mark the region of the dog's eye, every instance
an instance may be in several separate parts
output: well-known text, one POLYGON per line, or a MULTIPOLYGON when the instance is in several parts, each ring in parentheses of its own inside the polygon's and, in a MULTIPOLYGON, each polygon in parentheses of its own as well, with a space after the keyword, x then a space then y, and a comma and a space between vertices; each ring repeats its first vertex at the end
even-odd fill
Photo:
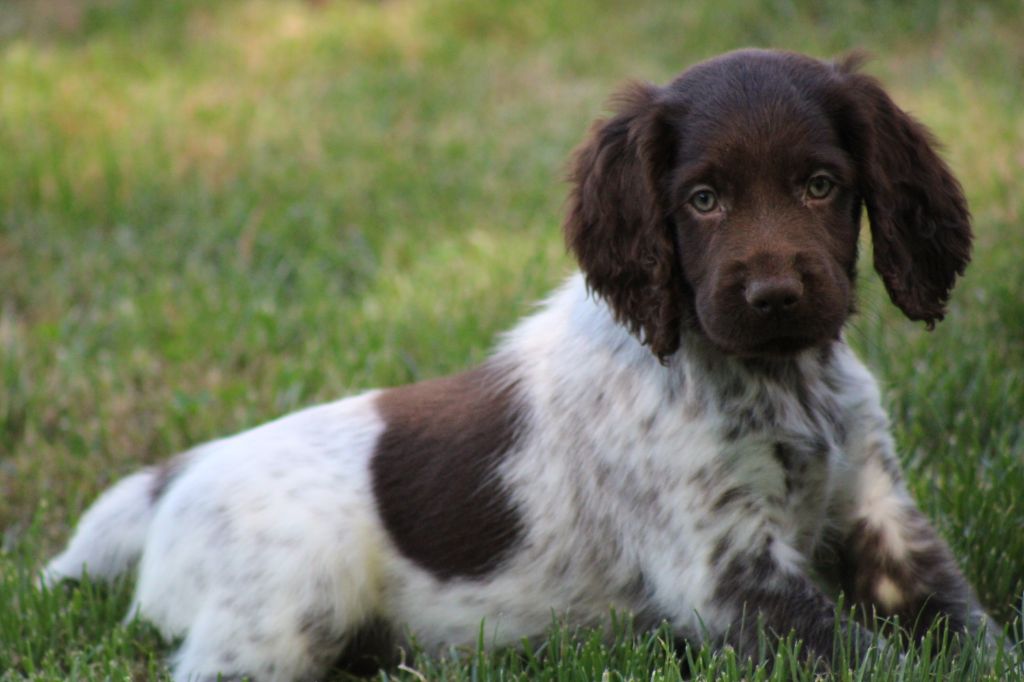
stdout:
POLYGON ((808 181, 806 189, 808 197, 815 199, 822 199, 828 196, 831 192, 834 186, 834 182, 828 176, 822 175, 815 175, 808 181))
POLYGON ((716 195, 710 188, 701 188, 691 195, 689 202, 698 212, 704 213, 708 213, 715 209, 718 204, 716 195))

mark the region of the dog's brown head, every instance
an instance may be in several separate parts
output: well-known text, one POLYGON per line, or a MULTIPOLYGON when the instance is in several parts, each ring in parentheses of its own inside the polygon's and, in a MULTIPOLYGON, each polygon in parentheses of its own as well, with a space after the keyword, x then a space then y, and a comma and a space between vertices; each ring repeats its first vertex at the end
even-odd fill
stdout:
POLYGON ((698 328, 721 350, 743 356, 782 356, 835 338, 852 309, 861 204, 867 207, 874 245, 874 262, 893 301, 909 318, 933 324, 942 318, 949 292, 969 260, 971 235, 967 208, 960 185, 937 154, 927 129, 897 107, 874 79, 856 72, 857 58, 832 65, 791 53, 744 49, 692 67, 665 88, 635 83, 617 97, 615 117, 597 123, 573 160, 566 238, 594 291, 606 299, 617 316, 663 360, 677 350, 684 327, 698 328))

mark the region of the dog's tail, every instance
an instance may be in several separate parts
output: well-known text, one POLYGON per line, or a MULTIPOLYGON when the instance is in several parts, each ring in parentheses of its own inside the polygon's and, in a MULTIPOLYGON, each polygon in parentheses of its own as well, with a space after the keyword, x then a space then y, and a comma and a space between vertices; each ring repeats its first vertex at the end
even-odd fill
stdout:
POLYGON ((147 468, 126 477, 107 490, 84 514, 66 550, 51 561, 44 570, 41 579, 43 584, 52 585, 66 579, 79 580, 86 574, 91 578, 110 581, 131 569, 141 556, 152 520, 166 484, 166 466, 147 468))

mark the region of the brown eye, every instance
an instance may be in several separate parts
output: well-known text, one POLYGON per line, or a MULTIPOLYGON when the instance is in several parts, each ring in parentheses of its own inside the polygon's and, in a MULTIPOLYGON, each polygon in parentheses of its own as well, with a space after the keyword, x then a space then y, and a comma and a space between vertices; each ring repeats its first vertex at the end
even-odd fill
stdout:
POLYGON ((691 195, 689 202, 698 212, 705 213, 710 212, 716 208, 718 204, 716 195, 712 190, 706 188, 698 190, 691 195))
POLYGON ((809 180, 806 188, 807 194, 810 198, 817 199, 822 199, 828 196, 831 192, 834 186, 834 182, 827 176, 823 175, 816 175, 809 180))

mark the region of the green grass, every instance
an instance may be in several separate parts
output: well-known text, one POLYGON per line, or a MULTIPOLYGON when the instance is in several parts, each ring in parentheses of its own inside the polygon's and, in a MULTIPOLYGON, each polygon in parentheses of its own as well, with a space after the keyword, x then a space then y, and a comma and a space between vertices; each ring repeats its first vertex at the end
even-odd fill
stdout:
MULTIPOLYGON (((470 0, 338 0, 321 3, 280 0, 15 0, 0 4, 0 610, 0 679, 143 679, 160 675, 167 648, 145 624, 121 625, 131 585, 40 593, 31 588, 33 574, 67 537, 73 521, 102 488, 139 465, 309 404, 371 386, 396 384, 460 369, 484 357, 495 336, 572 269, 559 236, 565 158, 616 85, 629 77, 663 81, 691 62, 740 45, 777 46, 830 56, 861 46, 877 55, 869 68, 946 142, 946 156, 965 185, 975 218, 976 259, 956 291, 949 319, 931 335, 899 317, 865 262, 860 309, 848 336, 884 382, 912 492, 951 544, 986 606, 1003 624, 1015 623, 1024 598, 1024 229, 1024 14, 1019 3, 914 0, 817 3, 804 0, 677 2, 470 0)), ((681 667, 657 636, 621 636, 612 646, 593 634, 555 629, 547 643, 528 651, 410 659, 404 679, 678 679, 681 667)), ((936 642, 900 662, 884 658, 838 679, 1024 678, 1004 660, 957 657, 936 642)), ((689 674, 700 679, 810 679, 789 644, 767 665, 739 661, 730 653, 692 652, 689 674)), ((1019 619, 1008 641, 1022 640, 1019 619)))

